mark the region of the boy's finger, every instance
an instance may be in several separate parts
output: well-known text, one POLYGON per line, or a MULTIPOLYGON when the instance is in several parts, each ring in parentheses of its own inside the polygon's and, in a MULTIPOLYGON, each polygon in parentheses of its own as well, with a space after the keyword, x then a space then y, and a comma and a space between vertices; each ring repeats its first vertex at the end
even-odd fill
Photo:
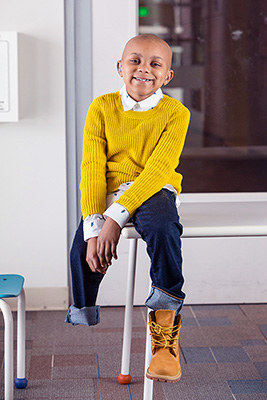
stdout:
POLYGON ((107 270, 107 267, 104 268, 100 267, 95 271, 104 275, 105 275, 107 270))
POLYGON ((111 250, 112 256, 113 256, 116 261, 118 257, 117 256, 117 247, 115 243, 113 242, 111 245, 111 250))
POLYGON ((110 247, 110 244, 108 243, 105 248, 105 259, 108 266, 112 265, 111 264, 112 255, 112 251, 110 247))
POLYGON ((102 272, 100 271, 101 267, 100 262, 98 257, 95 257, 94 262, 94 264, 96 272, 102 272))
POLYGON ((100 273, 105 274, 106 272, 106 268, 101 267, 100 262, 98 256, 99 255, 95 255, 95 256, 86 259, 87 262, 89 267, 93 273, 99 272, 100 273))
POLYGON ((88 261, 89 268, 90 268, 92 272, 96 272, 96 270, 93 263, 90 261, 88 261))
POLYGON ((106 267, 102 267, 100 264, 98 257, 94 262, 94 265, 95 271, 92 272, 98 272, 104 274, 106 273, 106 267))
POLYGON ((99 260, 101 266, 104 267, 106 263, 105 258, 105 247, 104 243, 98 243, 97 249, 97 253, 99 260))
POLYGON ((91 270, 91 271, 95 273, 96 271, 97 273, 97 266, 94 262, 94 260, 90 260, 88 263, 91 270))

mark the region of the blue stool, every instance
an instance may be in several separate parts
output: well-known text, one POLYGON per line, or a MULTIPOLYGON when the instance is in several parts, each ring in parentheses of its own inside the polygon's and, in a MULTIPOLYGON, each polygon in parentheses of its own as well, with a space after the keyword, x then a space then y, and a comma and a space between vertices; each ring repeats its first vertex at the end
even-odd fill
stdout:
POLYGON ((4 298, 18 297, 17 333, 17 377, 15 380, 15 387, 23 389, 27 386, 27 380, 25 377, 25 295, 23 287, 24 283, 24 279, 22 276, 14 274, 0 274, 0 309, 3 313, 5 328, 5 334, 4 338, 5 344, 4 354, 5 366, 5 400, 13 400, 13 319, 10 307, 4 298))

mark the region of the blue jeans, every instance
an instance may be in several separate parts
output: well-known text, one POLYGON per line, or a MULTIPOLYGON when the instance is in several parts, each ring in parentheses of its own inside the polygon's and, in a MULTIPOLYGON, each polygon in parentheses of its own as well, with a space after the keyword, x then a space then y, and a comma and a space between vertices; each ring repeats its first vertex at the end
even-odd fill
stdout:
MULTIPOLYGON (((141 205, 136 211, 131 220, 135 228, 147 245, 147 252, 151 260, 150 275, 152 283, 151 291, 145 303, 151 310, 166 309, 176 310, 177 315, 181 310, 185 296, 182 287, 184 282, 182 271, 181 236, 183 229, 179 219, 175 202, 176 196, 174 193, 166 189, 162 189, 141 205)), ((71 251, 71 260, 72 283, 74 303, 69 309, 66 321, 74 325, 78 324, 93 325, 99 323, 99 315, 100 307, 95 305, 99 286, 104 276, 100 273, 93 273, 90 269, 86 261, 86 254, 87 244, 83 238, 83 222, 82 220, 76 232, 71 251)))

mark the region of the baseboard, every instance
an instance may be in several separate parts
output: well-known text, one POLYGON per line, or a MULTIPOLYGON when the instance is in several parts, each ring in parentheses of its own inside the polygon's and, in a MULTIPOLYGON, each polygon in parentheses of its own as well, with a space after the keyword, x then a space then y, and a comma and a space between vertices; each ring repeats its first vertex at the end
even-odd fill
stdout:
MULTIPOLYGON (((26 305, 26 311, 52 310, 67 310, 69 303, 69 287, 52 287, 30 288, 25 287, 26 305)), ((8 298, 10 299, 5 299, 11 307, 12 311, 17 309, 17 298, 8 298)))

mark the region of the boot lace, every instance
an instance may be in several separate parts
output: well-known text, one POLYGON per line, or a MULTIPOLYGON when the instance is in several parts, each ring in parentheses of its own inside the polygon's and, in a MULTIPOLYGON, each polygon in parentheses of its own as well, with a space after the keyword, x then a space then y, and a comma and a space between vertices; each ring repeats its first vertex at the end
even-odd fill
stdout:
POLYGON ((168 348, 175 350, 176 350, 176 342, 178 342, 178 337, 176 334, 180 331, 180 326, 178 329, 178 325, 175 325, 171 327, 167 327, 165 328, 158 324, 153 321, 149 323, 151 330, 150 336, 151 334, 151 341, 153 345, 153 346, 157 347, 168 348), (155 336, 153 335, 157 335, 157 339, 155 336))

